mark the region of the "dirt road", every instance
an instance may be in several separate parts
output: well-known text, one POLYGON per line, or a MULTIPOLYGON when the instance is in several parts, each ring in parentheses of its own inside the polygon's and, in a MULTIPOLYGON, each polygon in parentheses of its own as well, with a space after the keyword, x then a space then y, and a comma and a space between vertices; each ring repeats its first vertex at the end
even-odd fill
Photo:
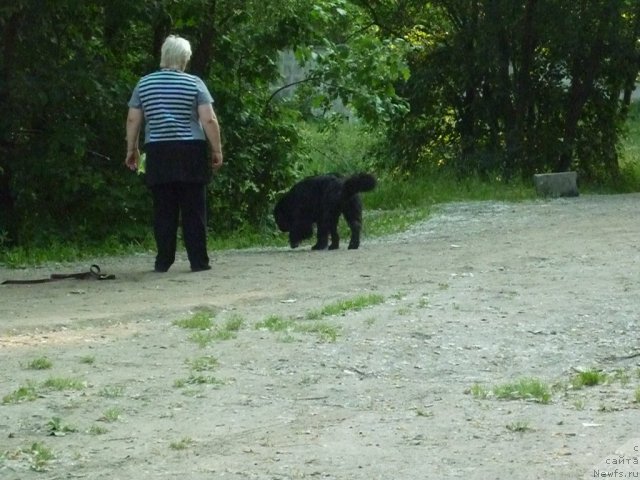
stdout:
MULTIPOLYGON (((403 234, 375 240, 365 236, 359 251, 311 252, 308 244, 299 250, 272 249, 214 252, 212 271, 192 274, 184 257, 166 274, 151 273, 152 256, 100 259, 103 270, 118 277, 111 281, 66 280, 40 285, 0 285, 0 479, 30 479, 305 479, 410 480, 419 479, 553 479, 594 478, 615 470, 640 479, 640 404, 640 195, 615 195, 506 204, 493 202, 446 204, 433 217, 403 234), (550 402, 497 398, 498 387, 534 378, 549 390, 550 402), (310 314, 343 300, 382 298, 363 309, 309 319, 310 314), (216 325, 206 333, 181 328, 175 321, 193 318, 198 311, 208 313, 216 325), (584 370, 601 371, 601 384, 578 388, 571 382, 584 370), (208 334, 236 325, 228 338, 208 334), (277 331, 267 328, 270 319, 289 326, 277 331)), ((0 278, 39 278, 57 272, 86 270, 86 264, 13 271, 0 268, 0 278)))

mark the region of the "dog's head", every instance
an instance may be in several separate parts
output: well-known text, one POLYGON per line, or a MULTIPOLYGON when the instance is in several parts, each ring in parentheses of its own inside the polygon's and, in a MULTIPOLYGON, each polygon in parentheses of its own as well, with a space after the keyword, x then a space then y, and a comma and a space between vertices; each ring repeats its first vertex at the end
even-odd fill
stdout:
POLYGON ((291 221, 289 213, 284 201, 280 200, 276 205, 273 212, 276 223, 279 229, 283 232, 288 232, 291 227, 291 221))
POLYGON ((292 249, 298 247, 302 241, 313 236, 313 224, 300 223, 299 221, 294 220, 295 215, 291 199, 288 195, 284 195, 275 205, 273 213, 276 224, 281 231, 289 233, 289 243, 292 249))
POLYGON ((289 242, 291 248, 295 248, 300 245, 301 241, 313 237, 313 224, 306 224, 302 225, 300 224, 296 224, 295 228, 290 229, 289 234, 289 242))

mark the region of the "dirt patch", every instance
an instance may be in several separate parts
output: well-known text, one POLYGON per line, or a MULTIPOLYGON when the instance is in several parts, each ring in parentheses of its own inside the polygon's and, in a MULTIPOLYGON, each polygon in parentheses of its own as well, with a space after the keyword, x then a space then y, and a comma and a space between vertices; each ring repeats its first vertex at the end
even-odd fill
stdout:
MULTIPOLYGON (((192 274, 184 257, 166 274, 154 274, 151 255, 99 260, 102 270, 118 277, 112 281, 65 280, 43 285, 0 286, 0 409, 0 476, 4 479, 129 479, 133 478, 246 479, 420 479, 433 478, 502 479, 598 478, 596 473, 616 470, 638 475, 640 411, 635 400, 640 384, 639 303, 640 271, 640 195, 593 196, 513 204, 491 202, 446 204, 431 219, 400 235, 374 240, 364 237, 360 251, 313 252, 308 249, 266 249, 214 252, 214 270, 192 274), (174 321, 189 317, 199 310, 214 312, 217 326, 233 318, 243 322, 235 337, 198 346, 174 321), (536 378, 549 388, 551 400, 546 404, 527 399, 501 401, 494 394, 495 387, 527 378, 536 378), (306 315, 331 303, 372 293, 384 297, 383 304, 311 321, 306 315), (271 316, 293 320, 297 327, 319 322, 339 335, 334 342, 303 328, 278 333, 255 327, 271 316), (574 389, 571 380, 584 369, 599 369, 607 375, 604 384, 574 389), (45 386, 50 379, 73 379, 81 385, 59 391, 45 386), (625 444, 632 462, 602 462, 625 444), (52 361, 50 370, 27 369, 32 360, 44 357, 52 361), (12 401, 21 387, 35 392, 31 400, 12 401), (193 366, 201 359, 213 359, 209 370, 197 371, 193 366)), ((15 271, 0 269, 0 279, 33 278, 87 269, 84 263, 15 271)))

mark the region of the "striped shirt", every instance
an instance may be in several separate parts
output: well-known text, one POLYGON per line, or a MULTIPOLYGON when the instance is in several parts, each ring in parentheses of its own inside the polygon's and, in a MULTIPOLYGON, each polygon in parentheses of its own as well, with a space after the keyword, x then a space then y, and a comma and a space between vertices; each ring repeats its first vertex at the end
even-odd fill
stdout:
POLYGON ((164 69, 142 77, 136 86, 128 103, 129 107, 142 109, 145 121, 145 143, 182 140, 205 140, 205 135, 198 117, 198 105, 213 103, 213 99, 206 86, 199 77, 176 70, 164 69))

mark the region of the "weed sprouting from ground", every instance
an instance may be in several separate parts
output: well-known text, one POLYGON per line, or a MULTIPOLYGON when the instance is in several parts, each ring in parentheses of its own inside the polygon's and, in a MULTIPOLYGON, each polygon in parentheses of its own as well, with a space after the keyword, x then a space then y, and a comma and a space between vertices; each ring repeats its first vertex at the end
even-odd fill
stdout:
POLYGON ((31 457, 31 469, 38 472, 44 472, 48 463, 55 458, 53 451, 43 443, 39 442, 34 442, 30 448, 23 449, 21 452, 31 457))
POLYGON ((26 368, 34 370, 44 370, 52 368, 53 364, 48 358, 44 357, 40 357, 31 361, 27 364, 26 368))
POLYGON ((106 386, 102 388, 98 394, 102 397, 107 398, 113 398, 122 397, 124 393, 124 387, 115 385, 117 386, 106 386))
POLYGON ((241 329, 245 322, 243 318, 239 315, 233 315, 220 325, 216 325, 214 322, 215 313, 209 310, 203 310, 195 313, 190 317, 174 321, 173 325, 186 329, 195 331, 188 337, 202 348, 215 341, 221 341, 236 338, 237 332, 241 329))
POLYGON ((509 383, 498 386, 492 390, 496 398, 510 400, 518 399, 533 400, 545 404, 550 402, 551 395, 549 386, 538 379, 534 378, 523 378, 513 383, 509 383))
POLYGON ((63 423, 63 420, 59 417, 54 416, 47 424, 47 428, 50 435, 55 436, 63 436, 69 433, 77 432, 76 428, 68 424, 63 423))
POLYGON ((607 377, 606 373, 593 369, 580 372, 574 376, 571 382, 572 388, 578 389, 582 388, 586 386, 593 386, 607 382, 607 377))
POLYGON ((213 325, 213 314, 210 312, 197 312, 190 317, 174 321, 173 324, 177 326, 185 329, 198 330, 206 330, 210 329, 213 325))
POLYGON ((210 371, 216 369, 219 365, 218 359, 212 356, 203 356, 191 360, 187 360, 187 363, 192 370, 198 372, 206 371, 210 371))
POLYGON ((290 318, 286 318, 276 315, 270 315, 263 321, 256 324, 256 329, 262 329, 277 333, 285 333, 284 341, 292 341, 291 333, 303 333, 316 334, 323 341, 332 342, 336 341, 340 331, 339 327, 330 323, 321 321, 305 322, 300 322, 290 318))
POLYGON ((478 384, 474 384, 468 391, 476 398, 481 399, 494 398, 504 400, 532 400, 539 403, 546 404, 550 402, 551 398, 551 390, 549 386, 538 379, 525 377, 512 383, 508 383, 496 386, 490 390, 478 384))
POLYGON ((516 421, 506 425, 507 430, 518 433, 523 433, 527 432, 532 431, 532 429, 529 424, 529 422, 523 421, 516 421))
POLYGON ((95 363, 95 357, 93 356, 88 355, 80 358, 79 360, 81 364, 92 365, 95 363))
POLYGON ((120 417, 122 413, 121 409, 117 407, 112 407, 108 409, 107 409, 100 418, 100 420, 104 422, 111 423, 116 422, 120 417))
POLYGON ((186 378, 177 380, 174 383, 174 387, 179 388, 183 388, 187 386, 208 385, 212 386, 217 387, 224 385, 223 381, 213 376, 209 376, 193 373, 186 378))
POLYGON ((287 318, 277 315, 271 315, 261 322, 256 324, 256 329, 264 329, 273 332, 285 333, 290 340, 290 333, 310 333, 317 334, 321 341, 335 342, 340 334, 340 327, 338 326, 321 320, 326 317, 331 316, 341 315, 351 311, 359 311, 369 306, 377 305, 384 302, 384 296, 377 294, 367 294, 365 295, 360 295, 350 299, 343 300, 329 304, 317 310, 312 310, 305 315, 305 319, 312 322, 299 322, 291 318, 287 318))
POLYGON ((91 435, 103 435, 109 432, 107 428, 100 425, 92 425, 89 429, 88 433, 91 435))
POLYGON ((271 315, 261 322, 258 322, 255 327, 257 329, 262 329, 267 330, 273 332, 285 332, 289 331, 293 329, 296 321, 290 318, 286 318, 276 315, 271 315))
POLYGON ((62 377, 52 377, 43 382, 42 386, 46 389, 57 391, 82 390, 84 389, 86 385, 84 381, 79 379, 62 377))
POLYGON ((7 395, 2 398, 2 404, 14 404, 21 403, 27 401, 32 401, 37 399, 39 395, 37 388, 35 384, 30 382, 25 385, 21 386, 13 392, 7 395))
POLYGON ((313 333, 318 335, 321 340, 331 342, 335 342, 339 334, 339 327, 333 325, 326 322, 315 322, 308 324, 309 323, 300 324, 296 327, 296 331, 306 333, 313 333))
POLYGON ((83 380, 71 378, 57 377, 51 377, 39 385, 31 381, 26 384, 19 387, 13 392, 2 397, 2 404, 15 404, 35 400, 44 394, 49 391, 66 391, 75 390, 77 391, 85 389, 86 384, 83 380))
POLYGON ((489 395, 490 392, 485 388, 477 383, 470 388, 469 393, 475 398, 482 399, 486 399, 489 395))
POLYGON ((195 443, 194 440, 188 437, 184 437, 186 438, 183 438, 178 441, 171 442, 169 445, 170 448, 174 450, 185 450, 192 446, 195 443))
POLYGON ((339 301, 325 306, 318 310, 314 310, 307 313, 306 318, 310 320, 317 320, 323 317, 339 315, 352 311, 358 311, 370 306, 377 305, 384 302, 384 296, 377 294, 367 294, 348 299, 339 301))
POLYGON ((218 368, 219 364, 218 359, 212 356, 204 356, 185 361, 190 368, 191 372, 188 377, 174 381, 174 388, 184 388, 188 386, 211 385, 217 387, 225 384, 222 380, 210 375, 204 375, 203 372, 209 372, 218 368))

